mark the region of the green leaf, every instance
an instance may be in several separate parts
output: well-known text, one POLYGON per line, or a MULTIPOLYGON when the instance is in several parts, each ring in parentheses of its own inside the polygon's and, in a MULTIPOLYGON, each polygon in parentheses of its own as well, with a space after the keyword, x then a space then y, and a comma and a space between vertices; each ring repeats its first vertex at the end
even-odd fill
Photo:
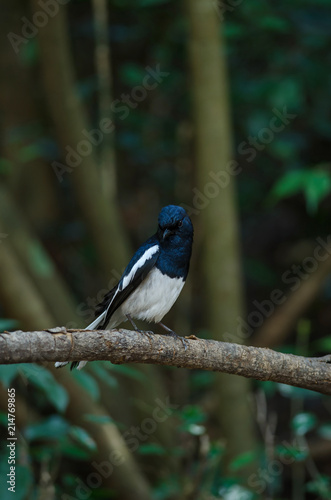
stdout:
POLYGON ((295 109, 299 109, 302 104, 303 99, 303 95, 301 79, 287 77, 278 82, 271 87, 269 94, 269 98, 270 106, 275 108, 282 109, 285 103, 291 110, 295 109))
POLYGON ((21 465, 17 465, 16 470, 16 480, 17 490, 15 496, 15 500, 22 500, 26 498, 26 494, 29 490, 31 486, 33 483, 33 477, 30 469, 26 466, 21 465))
POLYGON ((27 250, 29 258, 30 263, 33 268, 40 276, 44 277, 48 277, 54 273, 54 265, 52 261, 47 254, 42 246, 37 240, 33 240, 33 242, 28 246, 27 250))
POLYGON ((37 143, 33 143, 35 144, 30 144, 21 148, 18 153, 18 157, 20 161, 25 163, 30 162, 41 157, 43 152, 39 144, 37 143))
POLYGON ((109 369, 105 368, 105 366, 98 362, 96 362, 91 365, 90 370, 93 371, 96 376, 103 382, 113 389, 118 387, 118 382, 116 378, 112 375, 110 374, 109 369))
POLYGON ((180 418, 186 423, 189 424, 197 424, 202 423, 206 421, 206 414, 202 411, 200 407, 196 405, 186 405, 179 413, 180 418))
POLYGON ((329 169, 329 164, 321 164, 310 170, 295 170, 287 173, 278 180, 271 192, 270 198, 273 203, 283 198, 302 192, 305 196, 307 209, 308 213, 312 214, 316 212, 320 201, 331 192, 331 177, 327 169, 329 169))
POLYGON ((85 414, 84 416, 84 420, 89 421, 100 424, 103 424, 114 423, 114 421, 110 416, 106 415, 99 415, 89 414, 85 414))
POLYGON ((212 460, 216 459, 218 460, 223 456, 226 451, 226 447, 225 444, 217 442, 212 442, 209 450, 208 455, 209 459, 212 460))
POLYGON ((329 353, 331 350, 331 336, 329 335, 315 341, 311 343, 312 348, 318 351, 323 351, 329 353))
POLYGON ((316 212, 318 207, 319 202, 327 195, 331 192, 331 179, 329 173, 325 171, 321 170, 312 170, 307 177, 304 189, 306 199, 307 207, 307 211, 311 214, 316 212))
MULTIPOLYGON (((25 500, 27 497, 27 492, 31 487, 33 483, 33 478, 30 469, 26 466, 15 464, 15 492, 9 491, 7 487, 10 487, 10 484, 6 485, 1 488, 1 500, 25 500)), ((0 476, 7 479, 7 475, 9 472, 9 466, 6 459, 6 461, 0 464, 0 476)))
POLYGON ((309 449, 298 448, 298 447, 291 445, 285 445, 281 444, 281 445, 276 446, 276 453, 281 457, 292 458, 294 462, 295 461, 300 462, 304 460, 308 457, 309 453, 309 449))
POLYGON ((70 429, 69 434, 71 437, 90 451, 95 451, 97 448, 96 442, 93 440, 86 430, 80 427, 76 426, 72 426, 70 429))
POLYGON ((191 382, 192 386, 195 390, 205 389, 205 390, 212 386, 213 382, 215 378, 215 373, 211 372, 203 371, 197 370, 196 372, 192 374, 191 378, 191 382))
POLYGON ((0 425, 1 425, 5 427, 7 427, 8 421, 8 414, 6 413, 0 412, 0 425))
POLYGON ((97 382, 90 374, 85 371, 74 370, 72 373, 77 382, 90 394, 92 398, 96 400, 99 398, 100 394, 99 387, 97 382))
POLYGON ((7 174, 12 170, 13 166, 12 162, 5 158, 0 157, 0 174, 7 174))
POLYGON ((165 448, 160 445, 156 443, 146 443, 139 446, 138 453, 142 455, 157 455, 161 456, 166 454, 166 452, 165 448))
POLYGON ((289 31, 291 27, 291 26, 290 22, 286 19, 280 17, 272 16, 265 16, 260 20, 259 25, 263 30, 267 30, 279 32, 284 33, 289 31))
POLYGON ((317 475, 315 479, 312 481, 308 482, 306 487, 307 491, 316 495, 317 494, 319 499, 327 499, 329 500, 331 498, 330 491, 331 485, 331 481, 329 476, 319 475, 317 475))
POLYGON ((198 436, 204 434, 206 430, 202 424, 206 419, 206 414, 202 411, 200 407, 196 405, 188 405, 179 411, 179 416, 183 423, 180 427, 180 431, 189 432, 190 434, 198 436))
POLYGON ((316 391, 312 391, 310 390, 292 386, 285 384, 277 383, 276 385, 279 392, 282 396, 290 398, 320 398, 321 394, 317 393, 316 391))
POLYGON ((139 5, 143 7, 152 6, 162 4, 169 3, 170 0, 139 0, 139 5))
POLYGON ((44 420, 40 423, 30 425, 25 429, 24 434, 27 440, 32 441, 38 439, 57 440, 66 435, 69 429, 69 423, 65 419, 58 415, 53 415, 48 418, 44 420))
POLYGON ((305 184, 305 171, 299 170, 295 170, 287 173, 280 178, 276 183, 273 188, 271 192, 271 199, 275 202, 281 199, 298 193, 304 188, 305 184))
POLYGON ((28 43, 24 43, 20 48, 19 53, 19 57, 24 66, 30 66, 36 62, 38 57, 38 45, 36 40, 35 39, 31 39, 28 43))
POLYGON ((140 371, 139 370, 126 365, 116 365, 110 364, 107 362, 105 363, 108 363, 108 368, 112 371, 116 372, 120 374, 141 382, 144 383, 148 382, 148 378, 146 374, 140 371))
POLYGON ((164 479, 159 480, 158 484, 153 488, 153 496, 154 500, 168 500, 172 498, 182 498, 182 489, 178 483, 178 478, 173 475, 169 475, 164 479))
POLYGON ((134 63, 127 63, 121 65, 120 72, 120 77, 123 83, 129 86, 133 86, 142 85, 143 80, 146 75, 145 69, 141 66, 134 63))
POLYGON ((324 424, 320 426, 317 431, 319 435, 325 439, 331 440, 331 424, 324 424))
POLYGON ((277 136, 268 146, 270 151, 276 158, 286 162, 294 161, 298 154, 298 147, 296 143, 291 140, 291 138, 281 136, 277 136))
POLYGON ((253 450, 242 453, 233 459, 229 467, 231 471, 236 471, 252 463, 257 457, 257 452, 253 450))
POLYGON ((271 269, 270 267, 260 260, 252 258, 245 258, 245 267, 247 273, 249 277, 253 280, 259 285, 265 286, 269 286, 273 283, 275 283, 276 277, 275 273, 271 269))
POLYGON ((83 449, 81 445, 73 443, 72 438, 68 436, 64 436, 59 442, 59 447, 62 454, 76 461, 85 461, 90 459, 91 455, 91 451, 84 448, 83 449))
POLYGON ((275 383, 271 381, 257 381, 257 385, 266 395, 267 396, 274 396, 275 392, 277 388, 275 383))
POLYGON ((228 22, 224 24, 224 34, 225 38, 232 39, 236 39, 241 38, 244 34, 244 29, 242 25, 227 21, 228 22))
POLYGON ((315 415, 311 413, 298 413, 292 420, 292 421, 291 425, 296 435, 300 436, 304 435, 315 427, 317 422, 317 419, 315 415))
POLYGON ((0 332, 4 332, 6 330, 13 330, 19 327, 19 321, 15 319, 0 318, 0 332))
POLYGON ((9 388, 9 387, 11 383, 19 373, 19 366, 21 365, 14 364, 12 365, 0 365, 0 380, 3 385, 5 388, 9 388))
POLYGON ((31 364, 20 364, 19 368, 28 379, 30 383, 31 383, 43 391, 47 399, 58 411, 63 412, 66 408, 68 404, 69 400, 68 394, 64 387, 59 384, 55 379, 49 370, 43 367, 37 365, 31 364))

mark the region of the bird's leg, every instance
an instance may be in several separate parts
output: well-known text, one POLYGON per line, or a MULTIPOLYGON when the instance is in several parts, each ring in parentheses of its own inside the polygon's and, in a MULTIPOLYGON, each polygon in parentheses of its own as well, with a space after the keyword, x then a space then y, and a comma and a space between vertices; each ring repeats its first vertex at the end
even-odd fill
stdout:
POLYGON ((165 325, 163 323, 159 322, 158 325, 159 325, 164 329, 165 329, 168 334, 175 338, 179 339, 182 343, 186 352, 187 349, 187 343, 184 338, 176 334, 175 332, 165 325))
POLYGON ((153 331, 146 331, 139 329, 129 314, 126 315, 126 316, 129 321, 130 321, 132 325, 135 330, 136 331, 142 334, 145 334, 148 338, 152 337, 150 336, 155 334, 154 333, 153 331))

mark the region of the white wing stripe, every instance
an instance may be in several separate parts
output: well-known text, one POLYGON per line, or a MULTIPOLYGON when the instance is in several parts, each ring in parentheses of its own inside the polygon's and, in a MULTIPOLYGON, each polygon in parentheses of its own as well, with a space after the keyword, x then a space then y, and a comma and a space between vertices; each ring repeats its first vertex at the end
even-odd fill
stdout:
POLYGON ((121 286, 121 290, 122 290, 128 286, 128 285, 133 279, 139 268, 143 267, 148 260, 157 252, 159 251, 159 247, 158 245, 154 245, 147 250, 134 265, 128 275, 124 277, 121 286))
POLYGON ((102 313, 90 324, 84 329, 88 330, 92 330, 98 327, 100 323, 104 320, 110 307, 118 292, 123 290, 131 282, 139 268, 143 267, 146 262, 157 252, 159 251, 159 245, 154 245, 147 250, 134 265, 128 275, 124 277, 120 287, 119 285, 108 305, 106 310, 102 313))

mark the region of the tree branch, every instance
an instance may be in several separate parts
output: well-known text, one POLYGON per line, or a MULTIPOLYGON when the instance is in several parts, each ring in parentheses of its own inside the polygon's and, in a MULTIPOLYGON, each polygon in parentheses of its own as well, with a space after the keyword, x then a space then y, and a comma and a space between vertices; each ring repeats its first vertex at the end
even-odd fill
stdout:
POLYGON ((185 351, 179 339, 160 335, 149 337, 138 332, 123 329, 107 331, 66 330, 63 326, 52 330, 24 332, 20 331, 0 333, 0 364, 86 360, 108 360, 115 364, 130 363, 140 363, 173 366, 192 369, 198 369, 229 373, 264 381, 269 380, 312 390, 331 396, 331 369, 329 357, 319 358, 309 358, 281 353, 267 349, 202 339, 192 336, 186 338, 188 347, 185 351))

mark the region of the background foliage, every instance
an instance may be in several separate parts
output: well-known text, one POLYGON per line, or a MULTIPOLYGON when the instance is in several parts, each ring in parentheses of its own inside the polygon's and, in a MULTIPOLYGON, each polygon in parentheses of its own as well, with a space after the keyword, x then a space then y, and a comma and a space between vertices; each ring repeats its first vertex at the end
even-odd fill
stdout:
MULTIPOLYGON (((106 87, 111 102, 131 96, 131 104, 112 113, 101 102, 104 95, 96 69, 96 32, 94 22, 98 1, 74 0, 58 8, 68 14, 69 55, 75 90, 86 122, 78 124, 78 130, 98 130, 104 110, 114 121, 115 131, 91 149, 96 163, 59 172, 53 162, 66 166, 67 147, 78 150, 66 127, 70 117, 63 113, 55 125, 56 90, 50 93, 42 50, 51 22, 20 45, 17 55, 7 34, 22 34, 22 27, 40 7, 35 1, 2 0, 0 59, 2 67, 0 79, 1 122, 0 171, 0 329, 51 327, 57 325, 84 326, 92 319, 94 306, 115 282, 134 249, 154 231, 158 211, 164 204, 175 203, 192 207, 196 236, 190 280, 167 322, 178 332, 216 338, 217 332, 209 331, 203 265, 203 240, 223 237, 203 232, 200 214, 209 203, 217 204, 220 196, 210 199, 198 181, 193 114, 192 78, 188 57, 189 30, 187 9, 189 3, 161 0, 112 0, 107 3, 109 18, 107 34, 111 51, 111 71, 106 87), (132 99, 151 67, 167 73, 143 99, 132 99), (108 265, 102 259, 102 248, 114 254, 108 265), (92 169, 102 181, 96 191, 92 169), (96 211, 99 198, 105 199, 104 209, 96 211), (98 222, 99 240, 90 228, 98 222), (87 184, 79 183, 85 174, 87 184), (117 182, 112 176, 115 165, 117 182)), ((231 439, 220 424, 222 412, 230 411, 228 405, 219 401, 215 374, 159 368, 120 366, 98 361, 79 373, 56 372, 49 366, 14 365, 0 367, 1 393, 1 444, 7 441, 7 387, 15 387, 17 396, 16 424, 17 432, 16 500, 52 498, 130 499, 125 483, 143 481, 151 498, 161 500, 222 498, 226 500, 330 498, 331 432, 329 398, 296 388, 268 383, 254 383, 248 397, 256 434, 254 447, 226 460, 231 439), (113 428, 117 428, 138 466, 137 475, 114 479, 116 472, 94 486, 87 482, 95 462, 114 445, 113 428), (174 406, 150 433, 147 420, 167 397, 174 406), (101 427, 110 437, 101 445, 97 437, 101 427), (137 448, 133 450, 134 433, 139 432, 137 448)), ((242 319, 252 332, 245 341, 303 355, 320 355, 331 351, 330 263, 320 261, 314 269, 304 260, 314 255, 319 237, 328 242, 331 203, 330 144, 331 137, 330 58, 331 5, 329 0, 227 1, 213 3, 225 46, 233 139, 233 156, 239 172, 236 176, 245 309, 242 319), (266 306, 274 289, 280 289, 285 298, 284 306, 266 306), (264 319, 257 325, 249 324, 249 312, 259 311, 264 319)), ((2 445, 0 457, 1 478, 6 478, 8 450, 2 445)), ((48 55, 50 65, 56 64, 59 47, 54 42, 48 55)), ((3 480, 0 487, 2 499, 12 498, 3 480)), ((236 412, 238 401, 233 397, 231 411, 236 412)))

